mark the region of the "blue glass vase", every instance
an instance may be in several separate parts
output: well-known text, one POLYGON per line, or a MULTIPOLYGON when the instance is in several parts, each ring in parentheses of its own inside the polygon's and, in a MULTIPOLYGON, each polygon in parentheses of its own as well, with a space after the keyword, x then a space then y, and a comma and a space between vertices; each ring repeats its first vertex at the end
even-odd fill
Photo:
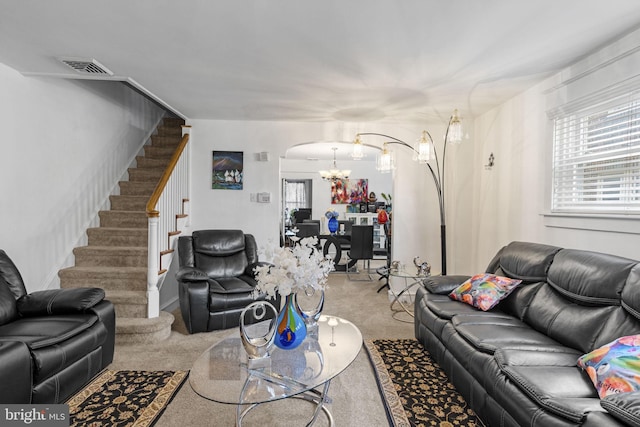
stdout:
POLYGON ((295 292, 286 296, 285 303, 277 318, 276 327, 276 334, 275 345, 282 349, 291 349, 295 348, 303 342, 307 334, 306 325, 301 314, 298 309, 295 292))
POLYGON ((335 234, 337 231, 339 227, 339 223, 336 217, 331 217, 328 222, 328 228, 331 234, 335 234))

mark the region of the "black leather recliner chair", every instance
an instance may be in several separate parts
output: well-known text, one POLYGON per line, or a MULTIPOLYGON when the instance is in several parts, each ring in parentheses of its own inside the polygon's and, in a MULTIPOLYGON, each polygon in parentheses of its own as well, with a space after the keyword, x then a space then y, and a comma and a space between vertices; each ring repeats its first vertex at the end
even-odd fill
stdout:
MULTIPOLYGON (((179 296, 182 315, 189 333, 205 332, 239 326, 240 312, 254 300, 253 292, 257 284, 253 271, 256 266, 263 264, 258 261, 257 245, 252 234, 245 234, 240 230, 201 230, 192 232, 192 236, 181 236, 178 241, 179 259, 179 269, 176 275, 179 285, 179 296)), ((281 307, 279 298, 271 302, 277 310, 281 307)), ((253 323, 252 313, 247 313, 246 323, 253 323)), ((263 295, 259 300, 265 300, 263 295)))
POLYGON ((0 404, 55 404, 64 402, 113 361, 115 334, 115 312, 111 302, 104 300, 104 290, 96 288, 59 289, 39 291, 27 294, 23 280, 16 266, 4 251, 0 249, 0 379, 0 404))

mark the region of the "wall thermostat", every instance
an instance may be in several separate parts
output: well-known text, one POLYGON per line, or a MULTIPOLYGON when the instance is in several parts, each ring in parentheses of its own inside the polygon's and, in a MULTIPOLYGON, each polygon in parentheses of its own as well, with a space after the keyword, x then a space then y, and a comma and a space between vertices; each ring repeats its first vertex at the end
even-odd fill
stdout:
POLYGON ((257 193, 257 202, 260 203, 270 203, 271 199, 271 193, 267 192, 260 192, 262 193, 257 193))

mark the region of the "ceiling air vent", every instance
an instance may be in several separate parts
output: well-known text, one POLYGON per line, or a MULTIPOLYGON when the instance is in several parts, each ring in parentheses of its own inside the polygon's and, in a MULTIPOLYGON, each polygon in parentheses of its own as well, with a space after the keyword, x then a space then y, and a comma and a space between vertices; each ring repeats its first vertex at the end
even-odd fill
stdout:
POLYGON ((60 60, 65 64, 73 69, 77 72, 81 74, 96 75, 107 75, 112 76, 114 72, 112 72, 94 59, 61 58, 60 60))

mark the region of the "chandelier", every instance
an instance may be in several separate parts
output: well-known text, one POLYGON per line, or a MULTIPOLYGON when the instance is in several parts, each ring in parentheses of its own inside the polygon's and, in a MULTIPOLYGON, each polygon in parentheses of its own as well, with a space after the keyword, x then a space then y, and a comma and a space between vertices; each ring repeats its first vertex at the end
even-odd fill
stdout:
POLYGON ((319 172, 323 180, 333 182, 337 180, 343 179, 347 179, 352 171, 350 170, 338 170, 336 163, 336 155, 337 147, 333 147, 333 167, 327 171, 328 170, 320 170, 319 172))

